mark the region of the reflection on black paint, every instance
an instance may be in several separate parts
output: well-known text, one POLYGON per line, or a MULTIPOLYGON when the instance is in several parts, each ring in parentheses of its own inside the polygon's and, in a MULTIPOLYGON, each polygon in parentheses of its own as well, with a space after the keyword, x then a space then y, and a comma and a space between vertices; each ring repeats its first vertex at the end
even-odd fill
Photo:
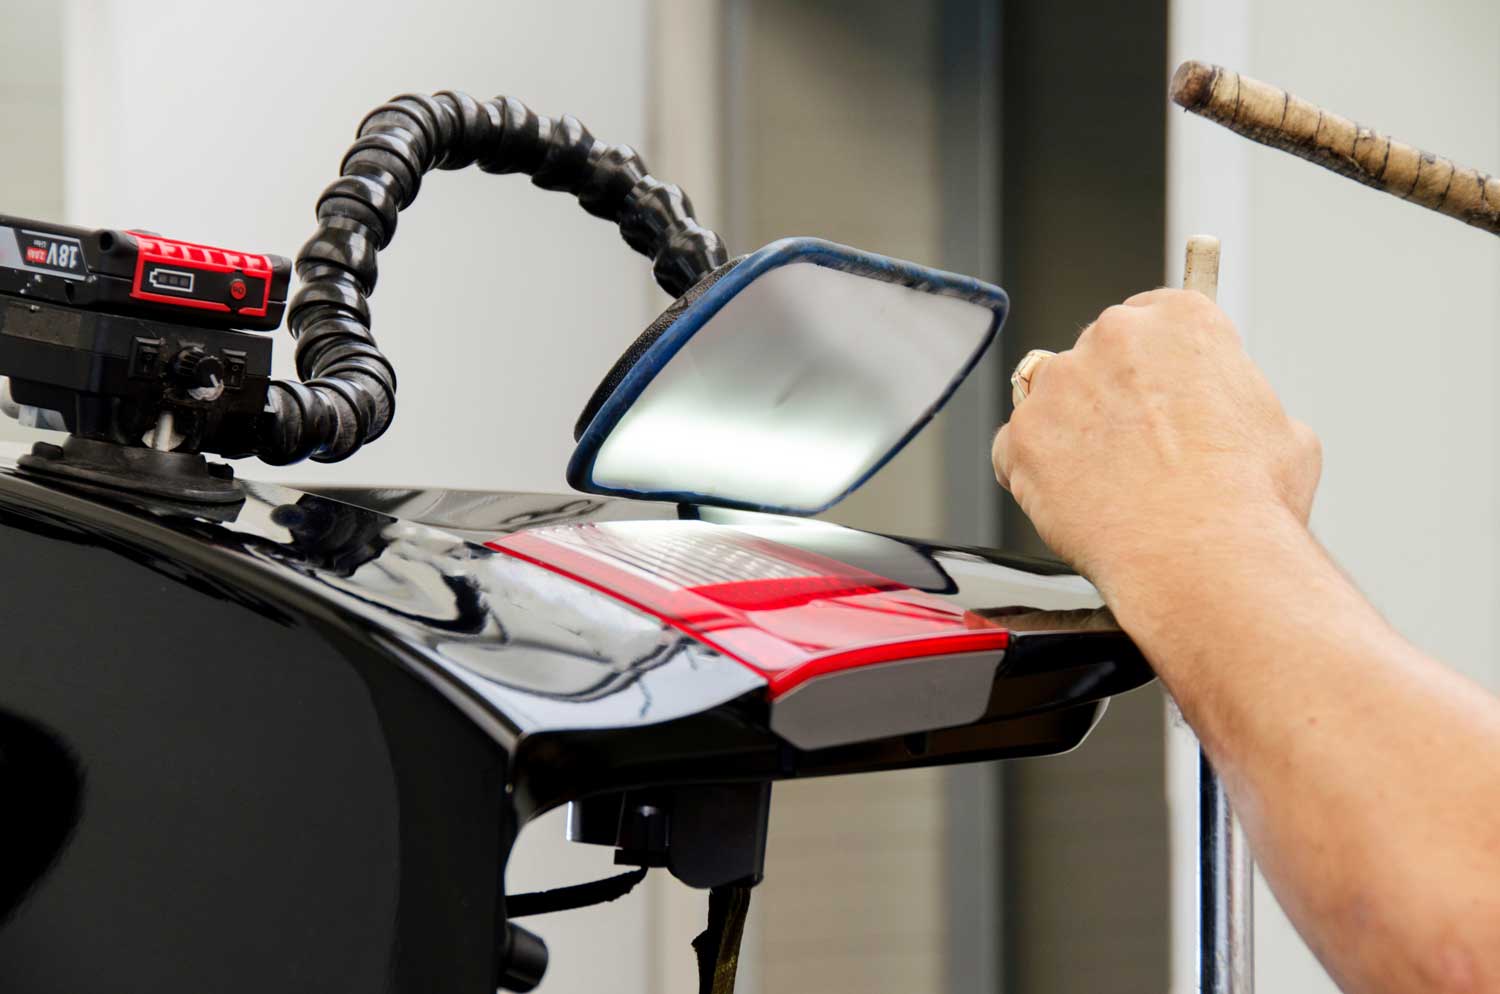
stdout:
MULTIPOLYGON (((651 623, 647 639, 634 638, 583 613, 548 634, 534 620, 558 612, 557 602, 523 600, 535 587, 525 584, 497 588, 494 577, 478 575, 474 564, 494 558, 490 550, 446 539, 439 533, 404 528, 398 519, 313 495, 304 495, 294 504, 278 505, 270 519, 290 532, 290 544, 254 543, 249 549, 272 555, 307 576, 386 614, 417 624, 434 636, 432 647, 498 684, 559 700, 589 701, 624 691, 688 641, 668 626, 651 623), (548 685, 531 685, 509 673, 499 657, 519 651, 553 660, 548 685), (378 597, 370 583, 361 584, 355 573, 371 563, 380 574, 382 590, 378 597), (584 675, 581 682, 558 680, 568 670, 560 656, 584 675), (579 641, 600 647, 595 653, 578 650, 579 641)), ((514 514, 533 524, 599 509, 600 501, 568 501, 562 506, 514 514)), ((528 572, 533 583, 572 590, 573 584, 531 565, 505 563, 528 572)))
POLYGON ((347 577, 364 564, 378 557, 388 544, 384 536, 386 528, 396 520, 387 516, 353 508, 308 495, 301 498, 295 503, 278 505, 271 513, 272 522, 287 529, 292 538, 290 549, 296 551, 295 561, 318 570, 347 577))

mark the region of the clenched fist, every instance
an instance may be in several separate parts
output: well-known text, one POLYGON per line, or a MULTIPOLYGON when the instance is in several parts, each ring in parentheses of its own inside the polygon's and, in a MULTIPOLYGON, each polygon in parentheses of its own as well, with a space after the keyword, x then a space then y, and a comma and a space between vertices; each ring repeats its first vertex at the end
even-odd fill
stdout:
POLYGON ((1220 528, 1252 527, 1267 514, 1290 514, 1305 525, 1321 470, 1321 447, 1309 428, 1289 418, 1263 376, 1247 355, 1230 320, 1215 304, 1196 292, 1162 289, 1140 294, 1105 311, 1084 331, 1073 349, 1043 361, 1032 374, 1028 396, 993 441, 992 457, 997 479, 1012 492, 1049 546, 1107 593, 1120 570, 1131 564, 1191 552, 1183 547, 1220 528))

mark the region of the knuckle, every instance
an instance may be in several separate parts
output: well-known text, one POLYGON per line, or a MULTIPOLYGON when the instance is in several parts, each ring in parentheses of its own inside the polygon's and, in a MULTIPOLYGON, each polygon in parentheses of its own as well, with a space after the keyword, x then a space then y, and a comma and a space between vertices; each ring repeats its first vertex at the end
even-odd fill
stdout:
POLYGON ((1127 306, 1143 307, 1159 303, 1165 300, 1169 300, 1174 293, 1182 292, 1168 287, 1159 287, 1137 293, 1128 298, 1123 302, 1127 306))
POLYGON ((1214 301, 1197 292, 1180 291, 1192 320, 1194 326, 1219 336, 1226 336, 1236 341, 1241 340, 1237 328, 1224 310, 1214 301))
POLYGON ((1105 309, 1080 337, 1079 345, 1087 344, 1109 348, 1117 347, 1129 340, 1134 309, 1122 304, 1118 304, 1105 309))
POLYGON ((1012 475, 1019 464, 1024 463, 1032 452, 1033 442, 1033 433, 1030 429, 1031 418, 1025 416, 1018 410, 1007 427, 1003 456, 1012 475))
POLYGON ((1030 495, 1030 480, 1024 472, 1018 471, 1013 473, 1009 479, 1009 491, 1017 503, 1021 505, 1023 513, 1028 503, 1030 495))
POLYGON ((1032 427, 1032 418, 1022 424, 1020 431, 1016 432, 1010 441, 1008 452, 1010 474, 1014 477, 1016 471, 1023 471, 1037 462, 1042 455, 1043 444, 1041 434, 1032 427))
POLYGON ((998 474, 1003 470, 1006 457, 1007 441, 1009 433, 1008 426, 1004 426, 995 433, 992 441, 990 453, 992 464, 998 474))
POLYGON ((1069 364, 1066 358, 1069 353, 1065 352, 1049 358, 1039 366, 1033 378, 1034 389, 1038 391, 1045 389, 1050 393, 1059 389, 1059 383, 1065 381, 1069 364))

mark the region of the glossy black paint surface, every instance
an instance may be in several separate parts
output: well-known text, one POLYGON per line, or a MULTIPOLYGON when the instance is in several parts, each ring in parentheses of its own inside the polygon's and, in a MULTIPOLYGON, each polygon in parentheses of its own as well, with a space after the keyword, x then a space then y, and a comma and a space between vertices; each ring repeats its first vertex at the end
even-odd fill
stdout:
POLYGON ((5 887, 0 899, 0 988, 9 991, 255 991, 491 989, 492 947, 499 921, 498 873, 512 829, 504 794, 505 753, 475 725, 450 719, 451 706, 415 676, 369 655, 355 633, 284 607, 197 569, 75 527, 73 522, 7 504, 0 515, 9 585, 0 612, 7 648, 0 678, 5 887))
POLYGON ((1151 678, 1137 654, 1117 631, 1057 631, 1097 622, 1087 585, 1027 563, 764 516, 701 517, 841 558, 973 607, 1038 620, 1017 607, 1074 610, 1042 619, 1046 632, 1016 635, 980 724, 810 752, 795 750, 769 733, 760 676, 614 598, 478 544, 510 531, 563 521, 700 516, 696 509, 579 497, 384 490, 314 494, 251 482, 243 506, 204 511, 22 475, 0 462, 0 623, 8 649, 0 665, 0 834, 0 991, 141 989, 167 991, 491 991, 495 984, 503 870, 518 825, 541 810, 579 797, 640 787, 743 782, 1055 752, 1076 746, 1099 717, 1106 698, 1151 678))

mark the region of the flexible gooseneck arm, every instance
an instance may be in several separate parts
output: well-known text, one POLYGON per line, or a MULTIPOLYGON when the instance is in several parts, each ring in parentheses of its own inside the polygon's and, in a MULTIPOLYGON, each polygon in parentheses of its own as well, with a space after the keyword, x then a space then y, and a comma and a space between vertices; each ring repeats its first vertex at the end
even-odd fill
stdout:
POLYGON ((373 339, 368 299, 377 279, 376 255, 394 236, 399 212, 414 202, 423 175, 432 169, 459 169, 475 163, 486 173, 526 173, 539 188, 573 193, 587 212, 618 224, 626 243, 653 260, 654 277, 664 290, 676 297, 728 258, 721 238, 696 222, 690 201, 680 188, 653 178, 633 148, 599 142, 571 115, 555 119, 536 114, 518 100, 502 97, 481 102, 459 92, 443 91, 431 96, 403 94, 378 107, 364 119, 342 164, 340 177, 324 190, 317 203, 318 228, 299 253, 295 266, 302 285, 288 306, 288 326, 297 343, 296 368, 301 381, 273 381, 268 394, 268 413, 257 451, 264 461, 280 465, 308 458, 327 463, 344 459, 388 429, 395 407, 396 375, 373 339))

